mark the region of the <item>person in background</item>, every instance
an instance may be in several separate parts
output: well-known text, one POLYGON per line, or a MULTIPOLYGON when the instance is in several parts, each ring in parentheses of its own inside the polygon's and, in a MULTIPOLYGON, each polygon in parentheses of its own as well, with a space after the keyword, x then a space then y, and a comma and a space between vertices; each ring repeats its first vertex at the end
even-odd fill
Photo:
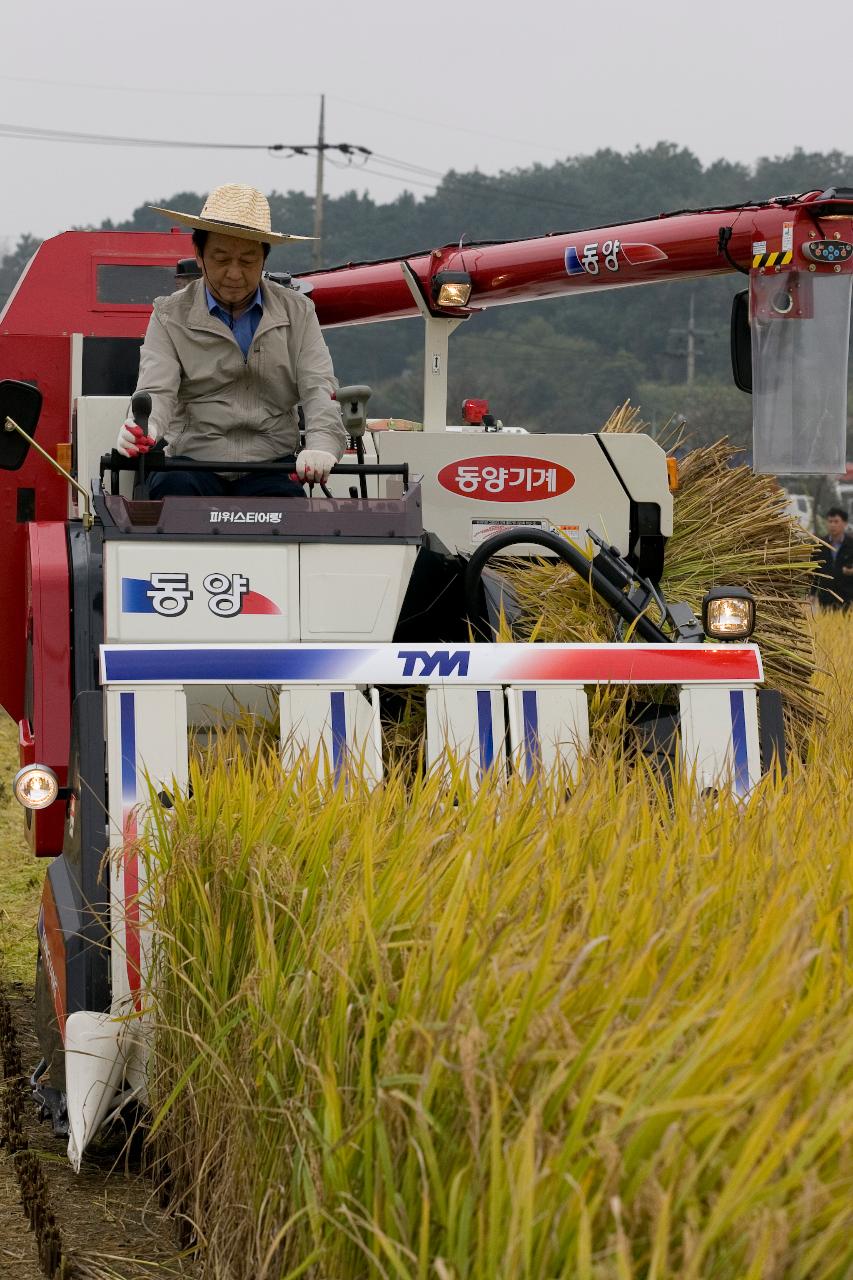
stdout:
POLYGON ((853 535, 848 528, 848 512, 841 507, 833 506, 826 512, 827 538, 819 549, 815 583, 812 594, 823 608, 848 609, 853 603, 853 535))
POLYGON ((201 269, 196 259, 193 257, 178 260, 175 271, 175 290, 185 287, 189 283, 202 277, 201 269))
POLYGON ((271 231, 269 202, 259 190, 234 183, 212 190, 199 216, 156 208, 172 220, 192 227, 195 257, 201 277, 165 297, 156 298, 141 352, 137 391, 147 391, 153 400, 148 433, 130 419, 120 428, 116 449, 130 458, 150 449, 158 438, 167 440, 167 457, 223 463, 222 471, 156 470, 149 479, 151 498, 179 495, 254 497, 305 496, 301 482, 324 483, 346 447, 347 439, 334 393, 338 386, 313 305, 306 295, 261 277, 271 244, 304 238, 271 231), (277 462, 276 470, 240 473, 240 462, 277 462), (299 452, 298 405, 304 412, 306 447, 299 452))

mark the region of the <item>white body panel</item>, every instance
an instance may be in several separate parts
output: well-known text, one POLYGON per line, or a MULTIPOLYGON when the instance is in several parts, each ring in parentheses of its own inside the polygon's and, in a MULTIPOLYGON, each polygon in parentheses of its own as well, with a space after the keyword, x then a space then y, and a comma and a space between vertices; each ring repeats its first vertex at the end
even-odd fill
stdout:
POLYGON ((583 685, 532 685, 513 685, 506 692, 512 762, 514 770, 529 780, 541 769, 549 771, 557 767, 570 777, 575 773, 580 758, 589 748, 589 720, 587 694, 583 685))
POLYGON ((171 683, 141 692, 122 686, 108 688, 105 701, 110 832, 113 849, 110 871, 111 909, 111 960, 113 1011, 117 1016, 139 1007, 140 975, 147 967, 146 891, 144 862, 138 855, 137 840, 144 834, 145 814, 150 797, 149 784, 157 790, 186 789, 188 777, 188 730, 185 695, 182 688, 171 683))
POLYGON ((107 638, 154 643, 168 636, 178 642, 189 643, 215 639, 284 641, 299 639, 299 547, 295 544, 268 545, 247 542, 142 540, 134 538, 106 542, 104 550, 105 627, 107 638))
POLYGON ((128 687, 109 687, 105 693, 110 845, 110 928, 112 1000, 110 1014, 76 1013, 68 1018, 65 1043, 69 1122, 69 1158, 77 1170, 85 1147, 113 1105, 122 1083, 139 1093, 144 1088, 145 1030, 146 1015, 142 1005, 142 993, 150 962, 151 934, 147 916, 146 868, 138 844, 148 822, 149 786, 156 790, 185 790, 188 782, 188 733, 186 699, 183 689, 172 684, 139 692, 128 687), (69 1067, 69 1025, 78 1018, 72 1041, 69 1067))
POLYGON ((394 631, 417 554, 418 546, 392 543, 368 547, 322 543, 304 544, 299 548, 301 588, 300 605, 300 635, 303 640, 366 640, 370 638, 390 638, 394 631))
POLYGON ((327 778, 332 781, 345 778, 348 770, 352 768, 376 784, 383 776, 382 743, 377 690, 373 689, 367 694, 353 685, 330 689, 308 686, 296 686, 279 691, 282 759, 286 765, 296 764, 305 755, 310 762, 319 752, 327 778))
POLYGON ((505 775, 505 751, 506 729, 503 692, 500 686, 482 687, 451 687, 444 684, 428 687, 426 697, 426 757, 429 768, 440 764, 449 752, 466 768, 472 784, 477 786, 489 775, 499 777, 505 775))
POLYGON ((745 796, 759 780, 761 773, 757 700, 754 690, 738 685, 722 685, 710 686, 682 685, 680 692, 680 726, 681 758, 686 768, 695 772, 696 785, 701 791, 730 785, 737 796, 745 796))
POLYGON ((270 543, 123 539, 105 543, 105 629, 107 642, 155 643, 168 639, 187 644, 209 641, 278 642, 305 640, 388 640, 393 633, 417 553, 417 546, 401 542, 370 546, 347 543, 270 543))
MULTIPOLYGON (((672 533, 672 496, 669 490, 665 454, 647 435, 614 435, 606 438, 607 450, 619 472, 617 476, 595 435, 427 432, 387 432, 374 435, 380 463, 408 463, 412 474, 421 477, 424 527, 451 552, 470 552, 489 533, 507 525, 523 523, 555 530, 584 543, 588 527, 626 554, 630 549, 630 498, 620 475, 636 501, 656 502, 660 507, 660 526, 663 537, 672 533)), ((393 478, 381 481, 385 496, 398 496, 401 482, 393 478)))
MULTIPOLYGON (((101 456, 111 451, 115 445, 119 430, 126 419, 129 406, 129 397, 121 396, 100 397, 92 396, 82 396, 72 401, 73 427, 75 451, 75 473, 79 483, 87 488, 98 475, 101 456)), ((132 473, 122 473, 120 480, 120 491, 126 496, 131 496, 133 483, 132 473)), ((70 490, 69 501, 73 502, 75 497, 74 491, 70 490)))

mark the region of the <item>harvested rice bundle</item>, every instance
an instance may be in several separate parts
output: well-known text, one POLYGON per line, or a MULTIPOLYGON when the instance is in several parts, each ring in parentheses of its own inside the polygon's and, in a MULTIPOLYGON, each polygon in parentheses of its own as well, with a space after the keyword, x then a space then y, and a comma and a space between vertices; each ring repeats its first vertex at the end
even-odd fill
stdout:
MULTIPOLYGON (((808 593, 812 578, 815 541, 787 515, 785 495, 773 478, 754 474, 748 466, 734 466, 738 450, 724 439, 690 452, 679 463, 680 483, 674 497, 674 533, 668 541, 662 587, 668 601, 686 601, 698 614, 704 594, 713 584, 746 586, 756 597, 757 623, 754 638, 763 655, 767 685, 783 692, 792 730, 798 738, 819 712, 819 696, 814 686, 815 650, 808 593)), ((613 638, 613 615, 568 566, 543 560, 507 569, 523 617, 515 633, 526 630, 542 641, 605 641, 613 638)), ((637 411, 626 404, 614 413, 604 426, 605 431, 635 431, 645 429, 637 411)))

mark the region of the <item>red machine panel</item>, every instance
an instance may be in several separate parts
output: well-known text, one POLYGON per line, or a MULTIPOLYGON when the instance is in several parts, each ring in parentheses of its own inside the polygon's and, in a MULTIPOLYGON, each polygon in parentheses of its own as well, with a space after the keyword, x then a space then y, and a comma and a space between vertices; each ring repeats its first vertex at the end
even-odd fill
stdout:
MULTIPOLYGON (((0 664, 0 703, 16 722, 23 717, 26 625, 25 598, 25 575, 28 521, 64 521, 68 507, 67 483, 33 452, 17 472, 0 470, 0 545, 3 551, 3 570, 0 574, 0 615, 3 619, 3 660, 0 664)), ((0 377, 34 382, 43 394, 43 407, 38 430, 38 441, 48 452, 55 453, 56 444, 69 440, 70 339, 66 335, 30 337, 3 334, 0 338, 0 377)), ((63 524, 58 527, 64 536, 63 524)))
MULTIPOLYGON (((49 765, 56 772, 61 785, 66 783, 70 746, 71 678, 69 573, 65 523, 58 522, 29 524, 26 569, 26 628, 25 665, 30 667, 25 684, 24 708, 19 721, 20 765, 37 762, 49 765)), ((40 856, 54 856, 62 851, 65 805, 58 802, 43 811, 27 810, 27 833, 33 852, 40 856)))
MULTIPOLYGON (((71 334, 107 338, 142 338, 151 312, 150 298, 172 290, 175 262, 192 253, 189 233, 67 232, 43 243, 29 263, 0 316, 0 377, 34 382, 41 390, 44 403, 38 430, 38 442, 52 454, 59 443, 71 441, 71 334)), ((0 546, 3 550, 3 572, 0 576, 0 606, 6 639, 0 664, 0 704, 19 723, 23 716, 25 656, 25 570, 27 521, 65 520, 68 502, 66 482, 34 453, 17 472, 0 471, 0 546)))

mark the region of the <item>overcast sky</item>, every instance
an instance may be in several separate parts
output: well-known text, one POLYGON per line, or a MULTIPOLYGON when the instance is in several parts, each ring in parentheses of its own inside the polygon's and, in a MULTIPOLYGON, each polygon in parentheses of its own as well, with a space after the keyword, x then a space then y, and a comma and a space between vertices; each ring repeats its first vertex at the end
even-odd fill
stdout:
MULTIPOLYGON (((804 148, 851 151, 850 6, 831 0, 812 10, 789 2, 758 7, 666 0, 615 0, 577 5, 560 0, 437 0, 410 6, 403 0, 305 0, 208 1, 207 5, 149 0, 115 4, 92 0, 30 0, 29 4, 4 4, 0 13, 0 125, 212 143, 305 143, 316 139, 319 95, 327 94, 326 141, 362 144, 375 153, 365 166, 326 167, 326 190, 333 195, 354 188, 384 202, 407 187, 425 195, 448 167, 495 172, 610 147, 621 150, 668 140, 692 148, 705 163, 722 156, 743 161, 804 148)), ((314 190, 314 158, 277 158, 267 152, 146 149, 21 140, 0 136, 0 248, 9 248, 24 230, 44 237, 73 226, 127 217, 135 206, 187 189, 203 191, 222 182, 243 181, 268 190, 314 190)), ((310 234, 310 226, 280 229, 310 234)))

